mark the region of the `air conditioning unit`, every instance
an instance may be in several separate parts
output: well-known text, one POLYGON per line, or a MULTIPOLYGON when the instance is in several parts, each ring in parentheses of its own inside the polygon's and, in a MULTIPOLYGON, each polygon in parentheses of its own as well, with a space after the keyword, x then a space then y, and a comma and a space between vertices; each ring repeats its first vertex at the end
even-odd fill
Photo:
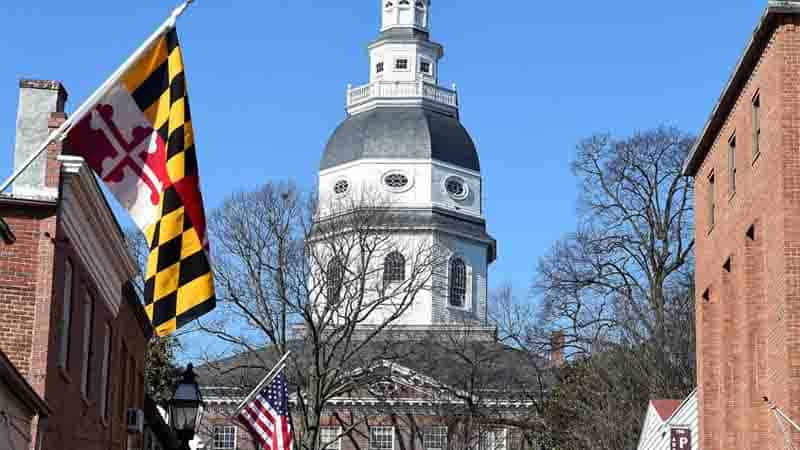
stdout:
POLYGON ((128 409, 126 416, 127 432, 130 434, 139 434, 143 433, 144 427, 144 411, 137 409, 128 409))

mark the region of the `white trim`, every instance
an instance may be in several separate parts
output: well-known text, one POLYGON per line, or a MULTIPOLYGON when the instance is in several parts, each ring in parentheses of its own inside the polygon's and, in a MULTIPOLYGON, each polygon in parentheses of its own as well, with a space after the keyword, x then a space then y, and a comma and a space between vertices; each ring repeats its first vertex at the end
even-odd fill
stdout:
MULTIPOLYGON (((369 429, 368 450, 374 450, 373 443, 373 432, 378 430, 383 431, 390 430, 391 436, 391 443, 392 445, 391 450, 394 450, 395 446, 395 441, 397 440, 396 431, 394 426, 370 426, 369 429)), ((379 450, 385 450, 382 446, 379 450)))
POLYGON ((392 72, 408 72, 412 70, 412 63, 411 65, 412 60, 410 57, 403 55, 394 55, 392 61, 393 61, 392 68, 392 72), (405 69, 398 68, 398 62, 401 60, 405 60, 407 64, 405 69))
POLYGON ((417 59, 417 73, 436 79, 435 72, 435 66, 432 60, 425 56, 420 55, 417 59), (430 71, 426 72, 422 71, 422 62, 428 63, 430 71))
POLYGON ((61 203, 61 219, 66 236, 76 253, 81 264, 86 267, 90 278, 99 291, 100 296, 115 319, 119 311, 121 300, 121 286, 139 273, 139 269, 129 252, 117 222, 91 171, 85 164, 83 158, 63 155, 57 158, 62 162, 63 185, 61 203))
POLYGON ((458 252, 454 252, 448 260, 447 267, 447 278, 448 282, 447 287, 446 305, 448 308, 460 311, 472 311, 472 286, 473 282, 472 277, 472 265, 470 264, 468 259, 458 252), (452 283, 451 274, 451 264, 455 259, 459 259, 465 264, 465 293, 464 304, 461 306, 453 305, 450 300, 452 283))
POLYGON ((324 426, 320 428, 320 436, 319 434, 320 441, 319 445, 320 445, 321 450, 341 450, 342 440, 342 428, 339 426, 324 426), (327 447, 322 446, 327 442, 327 438, 323 440, 323 430, 335 430, 335 440, 331 443, 334 445, 327 447))
POLYGON ((326 176, 334 173, 338 171, 342 171, 363 165, 385 165, 401 163, 405 165, 422 165, 443 168, 466 176, 481 177, 480 172, 453 165, 448 163, 433 159, 377 158, 363 158, 323 170, 319 172, 319 176, 326 176))
POLYGON ((380 179, 380 183, 383 188, 388 191, 395 194, 404 193, 410 190, 414 187, 415 183, 415 178, 413 174, 406 170, 402 169, 391 169, 382 173, 380 179), (386 179, 393 175, 400 175, 405 177, 408 181, 406 185, 401 187, 397 187, 397 188, 390 186, 386 183, 386 179))
POLYGON ((336 178, 331 186, 331 192, 335 198, 339 198, 344 197, 351 193, 353 188, 352 182, 349 176, 343 175, 345 176, 340 176, 336 178), (338 193, 335 191, 336 187, 340 182, 345 182, 347 185, 345 192, 338 193))
POLYGON ((449 175, 444 177, 441 183, 442 188, 444 193, 450 198, 458 202, 462 202, 468 199, 471 191, 469 183, 462 177, 455 175, 449 175), (458 182, 462 185, 463 189, 463 193, 459 195, 453 194, 448 190, 447 185, 451 180, 458 182))

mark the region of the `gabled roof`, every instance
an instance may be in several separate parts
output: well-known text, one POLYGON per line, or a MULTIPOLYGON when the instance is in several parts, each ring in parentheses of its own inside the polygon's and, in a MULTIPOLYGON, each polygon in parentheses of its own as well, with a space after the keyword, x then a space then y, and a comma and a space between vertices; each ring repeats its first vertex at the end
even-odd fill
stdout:
POLYGON ((800 14, 800 1, 794 0, 788 1, 770 0, 766 9, 755 29, 752 37, 725 87, 700 136, 685 162, 683 172, 684 176, 695 176, 702 162, 714 143, 728 116, 735 105, 742 90, 747 83, 779 22, 777 19, 782 16, 800 14))
POLYGON ((666 420, 679 408, 682 403, 682 400, 664 399, 660 399, 656 400, 651 400, 651 404, 654 408, 662 420, 666 420))

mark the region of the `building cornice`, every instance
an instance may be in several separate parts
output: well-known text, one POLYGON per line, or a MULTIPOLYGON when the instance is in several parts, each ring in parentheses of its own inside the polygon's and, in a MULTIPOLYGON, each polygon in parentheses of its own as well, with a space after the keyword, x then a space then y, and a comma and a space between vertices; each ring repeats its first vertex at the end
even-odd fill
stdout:
POLYGON ((733 109, 742 91, 750 78, 779 23, 778 18, 789 15, 794 16, 800 14, 800 1, 782 1, 770 0, 731 76, 725 86, 718 100, 695 145, 684 163, 683 172, 684 176, 695 176, 707 154, 716 141, 716 137, 723 127, 728 116, 733 109))
POLYGON ((127 248, 122 231, 96 180, 92 171, 85 164, 83 158, 79 157, 61 155, 58 160, 62 163, 62 177, 61 220, 65 234, 87 268, 92 280, 101 292, 104 300, 115 317, 118 313, 122 300, 122 287, 138 273, 137 265, 127 248))

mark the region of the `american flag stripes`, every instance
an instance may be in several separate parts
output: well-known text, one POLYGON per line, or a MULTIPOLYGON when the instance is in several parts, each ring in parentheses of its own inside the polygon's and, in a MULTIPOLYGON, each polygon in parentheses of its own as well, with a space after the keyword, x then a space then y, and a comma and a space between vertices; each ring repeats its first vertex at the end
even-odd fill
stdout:
POLYGON ((292 450, 292 429, 289 409, 288 388, 287 381, 282 368, 270 384, 263 390, 256 395, 246 404, 241 409, 238 418, 251 432, 253 436, 261 445, 264 450, 292 450))

